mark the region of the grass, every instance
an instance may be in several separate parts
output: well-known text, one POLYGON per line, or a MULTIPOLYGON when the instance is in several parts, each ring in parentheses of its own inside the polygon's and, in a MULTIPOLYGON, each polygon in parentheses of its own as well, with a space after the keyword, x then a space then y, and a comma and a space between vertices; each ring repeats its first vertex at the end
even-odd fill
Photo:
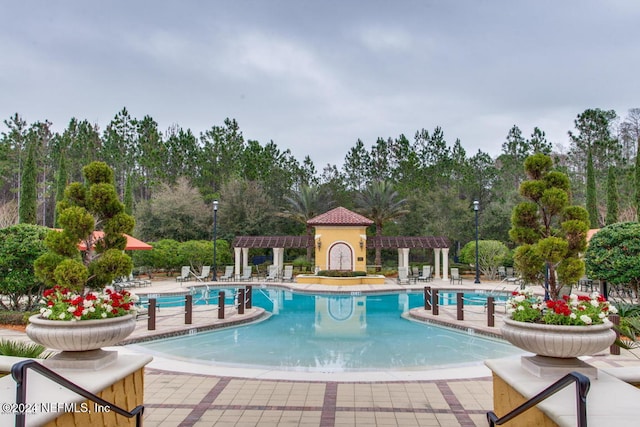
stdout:
POLYGON ((51 356, 50 352, 45 352, 46 348, 43 346, 38 344, 19 341, 3 340, 0 340, 0 355, 18 357, 46 359, 51 356))

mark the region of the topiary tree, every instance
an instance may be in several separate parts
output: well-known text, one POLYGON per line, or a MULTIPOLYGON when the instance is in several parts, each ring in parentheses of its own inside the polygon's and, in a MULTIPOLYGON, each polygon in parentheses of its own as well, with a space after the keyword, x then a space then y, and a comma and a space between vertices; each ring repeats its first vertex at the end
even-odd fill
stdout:
POLYGON ((558 299, 562 284, 571 285, 575 283, 584 275, 585 267, 580 255, 586 249, 586 235, 589 228, 589 214, 583 207, 570 205, 570 186, 568 177, 563 173, 552 170, 552 158, 542 154, 536 154, 526 158, 524 166, 529 179, 521 184, 519 191, 526 201, 515 206, 512 215, 512 227, 509 233, 512 240, 519 245, 514 252, 514 265, 526 282, 543 285, 548 282, 546 288, 551 299, 558 299))
POLYGON ((630 286, 637 298, 640 285, 640 223, 634 222, 626 222, 609 225, 599 230, 591 239, 585 255, 586 269, 588 276, 595 279, 605 280, 612 285, 625 286, 630 286))
POLYGON ((124 251, 126 244, 126 238, 122 233, 131 233, 134 226, 134 218, 124 212, 124 206, 119 200, 113 182, 114 178, 112 169, 103 162, 93 162, 82 169, 86 184, 70 183, 65 190, 64 199, 57 203, 58 219, 63 231, 51 230, 44 241, 49 251, 35 261, 35 274, 48 286, 59 285, 81 292, 85 287, 100 289, 109 284, 117 277, 128 275, 132 269, 131 259, 124 251), (87 249, 81 252, 78 248, 80 241, 87 249), (93 232, 102 231, 102 235, 93 232))
POLYGON ((44 283, 37 279, 34 273, 34 261, 46 251, 44 240, 48 230, 46 227, 28 224, 19 224, 13 226, 0 229, 0 293, 6 298, 0 298, 0 307, 7 310, 29 310, 34 305, 44 283))
MULTIPOLYGON (((501 266, 509 254, 509 249, 501 242, 494 240, 480 240, 478 243, 478 263, 480 272, 490 280, 494 280, 498 274, 498 267, 501 266)), ((461 262, 475 265, 475 241, 469 241, 462 249, 460 253, 460 258, 461 262)))

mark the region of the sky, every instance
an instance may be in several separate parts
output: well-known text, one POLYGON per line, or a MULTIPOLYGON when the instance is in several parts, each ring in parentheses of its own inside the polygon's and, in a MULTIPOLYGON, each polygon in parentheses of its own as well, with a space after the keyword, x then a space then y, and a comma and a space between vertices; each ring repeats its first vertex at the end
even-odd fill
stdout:
POLYGON ((395 138, 404 133, 411 141, 417 130, 441 127, 450 147, 458 138, 470 157, 479 150, 497 156, 510 128, 516 124, 527 138, 537 125, 558 150, 569 146, 568 133, 577 115, 589 108, 614 109, 623 120, 630 108, 640 107, 640 2, 629 0, 538 0, 534 1, 490 0, 317 0, 144 1, 26 0, 3 2, 0 12, 0 119, 5 120, 18 112, 28 123, 50 120, 55 131, 62 132, 72 117, 105 127, 124 106, 134 118, 153 117, 162 132, 176 124, 197 134, 236 118, 245 140, 274 141, 281 150, 289 149, 300 162, 308 154, 319 171, 328 163, 340 166, 349 150, 360 138, 369 149, 378 138, 395 138))

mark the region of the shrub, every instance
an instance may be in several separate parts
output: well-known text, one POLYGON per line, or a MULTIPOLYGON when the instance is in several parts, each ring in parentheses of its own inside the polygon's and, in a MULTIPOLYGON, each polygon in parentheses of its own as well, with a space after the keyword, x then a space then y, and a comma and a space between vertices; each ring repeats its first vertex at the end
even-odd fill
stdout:
POLYGON ((317 273, 318 276, 333 277, 358 277, 365 276, 368 274, 364 271, 353 271, 331 270, 322 270, 317 273))
POLYGON ((44 346, 38 344, 26 342, 6 340, 2 339, 0 342, 0 355, 17 357, 34 358, 39 358, 44 359, 51 356, 51 352, 44 353, 46 349, 44 346))

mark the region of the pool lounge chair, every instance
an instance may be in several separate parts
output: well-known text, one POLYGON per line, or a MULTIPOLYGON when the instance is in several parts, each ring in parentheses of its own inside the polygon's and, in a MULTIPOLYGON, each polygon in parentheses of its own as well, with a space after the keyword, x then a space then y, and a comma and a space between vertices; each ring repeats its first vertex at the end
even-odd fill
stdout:
POLYGON ((279 270, 277 265, 272 265, 268 267, 268 274, 265 278, 265 280, 270 281, 276 281, 278 278, 279 274, 279 270))
POLYGON ((286 281, 292 282, 293 280, 293 266, 289 265, 288 265, 284 267, 284 271, 282 279, 283 282, 286 281))
POLYGON ((233 279, 234 271, 234 266, 225 266, 225 271, 223 275, 219 277, 219 280, 222 281, 231 281, 229 280, 233 279))
POLYGON ((410 284, 408 269, 408 267, 398 267, 398 275, 397 279, 399 285, 406 285, 410 284))
POLYGON ((459 272, 459 269, 457 268, 451 268, 450 271, 451 275, 450 276, 450 282, 453 283, 457 282, 460 284, 462 284, 462 278, 459 272))
POLYGON ((191 271, 190 266, 182 266, 180 276, 176 276, 176 281, 181 282, 182 282, 190 280, 191 271))
POLYGON ((423 281, 427 282, 432 280, 432 269, 431 265, 423 265, 423 270, 421 275, 417 277, 417 280, 423 281))
POLYGON ((238 279, 241 281, 252 281, 252 266, 247 266, 243 271, 243 273, 241 277, 238 279))
POLYGON ((211 267, 209 266, 204 266, 203 265, 202 270, 200 275, 196 275, 194 276, 197 281, 204 281, 205 279, 208 280, 210 273, 211 267))

